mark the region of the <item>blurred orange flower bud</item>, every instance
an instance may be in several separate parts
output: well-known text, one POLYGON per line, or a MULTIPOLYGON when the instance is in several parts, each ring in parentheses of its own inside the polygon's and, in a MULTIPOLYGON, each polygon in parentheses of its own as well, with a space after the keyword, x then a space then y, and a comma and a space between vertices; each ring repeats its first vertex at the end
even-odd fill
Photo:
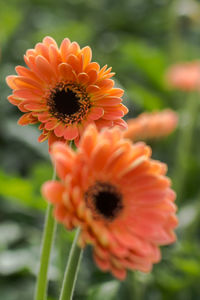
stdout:
POLYGON ((178 116, 176 112, 170 109, 166 109, 160 112, 146 113, 144 113, 140 114, 137 118, 129 119, 127 123, 128 123, 128 130, 124 131, 124 137, 127 138, 134 140, 134 141, 151 139, 166 136, 173 132, 177 126, 178 120, 178 116))
POLYGON ((172 65, 168 70, 166 74, 166 80, 169 86, 176 88, 183 91, 191 91, 198 90, 200 85, 200 61, 191 61, 193 62, 188 62, 172 65))

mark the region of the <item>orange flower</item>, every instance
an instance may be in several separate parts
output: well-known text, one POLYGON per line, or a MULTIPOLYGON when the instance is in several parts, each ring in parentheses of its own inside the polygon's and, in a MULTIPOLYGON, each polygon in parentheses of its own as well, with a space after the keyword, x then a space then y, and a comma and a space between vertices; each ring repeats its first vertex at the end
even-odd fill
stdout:
POLYGON ((14 90, 12 95, 8 97, 9 101, 25 113, 17 122, 21 125, 33 124, 40 122, 39 129, 43 131, 39 138, 39 143, 49 138, 49 144, 56 140, 73 140, 77 143, 84 129, 88 123, 95 123, 97 128, 108 127, 115 125, 126 127, 126 123, 121 119, 128 111, 126 107, 121 103, 122 99, 120 98, 123 94, 123 90, 118 88, 114 88, 114 81, 110 79, 115 73, 111 73, 111 68, 107 69, 107 65, 100 69, 99 63, 91 62, 92 53, 89 47, 80 48, 76 42, 71 42, 67 37, 63 40, 59 49, 54 40, 50 37, 45 37, 42 43, 38 43, 35 48, 27 51, 24 57, 25 62, 29 69, 22 66, 16 66, 17 76, 7 76, 7 84, 14 90))
POLYGON ((91 125, 85 130, 76 153, 68 146, 60 142, 53 144, 51 155, 57 169, 57 173, 61 181, 49 181, 44 184, 42 190, 44 197, 54 205, 54 214, 56 219, 69 229, 80 226, 81 232, 78 244, 82 247, 90 243, 93 247, 94 258, 99 268, 105 271, 111 271, 113 275, 120 279, 124 279, 126 275, 126 269, 139 270, 145 272, 150 272, 153 263, 157 263, 160 259, 159 246, 175 242, 175 235, 173 230, 177 225, 177 220, 175 215, 176 207, 173 202, 176 194, 170 189, 170 180, 165 176, 166 170, 166 165, 157 161, 150 159, 151 149, 143 143, 137 143, 132 145, 130 141, 122 138, 122 131, 116 127, 110 130, 104 130, 99 133, 95 127, 91 125))
POLYGON ((185 91, 192 91, 199 90, 200 84, 200 61, 191 61, 193 62, 188 62, 177 64, 174 65, 169 68, 166 75, 166 79, 169 85, 180 90, 185 91))
POLYGON ((135 141, 142 140, 157 138, 163 137, 168 135, 174 131, 177 126, 178 120, 178 116, 176 112, 172 110, 168 109, 166 109, 160 112, 146 113, 144 113, 140 114, 137 118, 129 119, 127 123, 128 123, 128 129, 124 132, 124 136, 125 138, 129 138, 135 141))

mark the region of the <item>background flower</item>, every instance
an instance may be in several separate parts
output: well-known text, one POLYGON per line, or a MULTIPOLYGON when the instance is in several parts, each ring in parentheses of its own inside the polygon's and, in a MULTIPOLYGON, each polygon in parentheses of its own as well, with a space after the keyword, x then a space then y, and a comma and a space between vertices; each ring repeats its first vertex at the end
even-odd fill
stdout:
POLYGON ((79 242, 82 247, 90 243, 94 248, 94 258, 98 266, 105 271, 111 271, 113 275, 120 279, 124 279, 126 275, 126 269, 139 270, 145 272, 150 272, 153 263, 160 261, 160 252, 158 246, 175 242, 175 235, 173 230, 177 225, 177 220, 175 215, 176 207, 173 203, 176 194, 170 189, 170 180, 165 177, 166 165, 151 159, 151 149, 142 143, 133 144, 128 140, 122 138, 122 133, 119 129, 105 130, 98 134, 97 129, 93 126, 89 126, 84 133, 80 143, 80 148, 75 152, 62 143, 57 143, 52 146, 52 157, 61 181, 50 181, 44 184, 42 189, 44 197, 55 206, 54 214, 56 219, 62 223, 69 229, 80 226, 81 232, 79 242))
POLYGON ((95 123, 98 128, 107 127, 111 127, 116 124, 120 126, 126 127, 126 123, 121 118, 129 111, 121 102, 121 97, 123 94, 123 90, 118 88, 114 88, 114 81, 110 78, 115 74, 105 65, 101 70, 98 63, 91 62, 92 54, 90 47, 85 47, 81 49, 77 42, 71 42, 67 37, 63 40, 59 49, 53 38, 49 37, 45 37, 42 43, 38 43, 34 49, 28 49, 24 58, 25 62, 29 69, 17 65, 16 70, 18 76, 7 76, 7 83, 13 90, 13 94, 7 98, 13 104, 17 106, 21 111, 25 113, 20 119, 18 123, 21 125, 34 124, 40 122, 39 129, 43 131, 39 138, 40 143, 48 138, 50 144, 56 140, 74 140, 78 144, 79 138, 87 124, 96 122, 95 123))
POLYGON ((166 74, 166 78, 167 82, 171 87, 184 91, 195 91, 199 90, 200 84, 200 62, 198 61, 193 61, 191 62, 186 62, 175 64, 170 67, 169 68, 166 74))
POLYGON ((175 130, 177 126, 178 122, 178 114, 174 111, 169 109, 165 109, 165 110, 159 112, 147 113, 143 113, 138 116, 139 117, 133 118, 128 120, 128 128, 124 133, 124 137, 131 139, 135 141, 145 140, 159 138, 166 136, 167 136, 175 130))

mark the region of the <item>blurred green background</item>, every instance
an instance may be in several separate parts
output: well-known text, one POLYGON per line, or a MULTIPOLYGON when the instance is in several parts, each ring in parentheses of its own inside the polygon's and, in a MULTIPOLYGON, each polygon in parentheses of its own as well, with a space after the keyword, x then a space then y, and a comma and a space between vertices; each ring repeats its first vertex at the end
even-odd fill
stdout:
MULTIPOLYGON (((200 184, 200 151, 200 120, 199 116, 200 98, 197 93, 186 93, 168 90, 164 78, 166 68, 175 62, 200 58, 200 1, 190 0, 98 0, 27 0, 1 0, 0 5, 0 49, 1 53, 0 68, 0 204, 0 300, 22 300, 33 299, 34 286, 38 263, 41 238, 46 204, 40 194, 41 184, 52 177, 52 168, 48 156, 47 143, 40 144, 36 141, 39 134, 37 126, 21 127, 17 125, 17 120, 21 114, 17 108, 8 103, 6 99, 11 92, 5 83, 5 76, 15 73, 13 68, 19 64, 24 65, 23 55, 27 49, 32 47, 46 35, 54 37, 59 44, 65 36, 78 42, 81 46, 90 45, 93 51, 93 60, 98 61, 101 66, 107 64, 113 68, 117 85, 125 90, 124 102, 130 109, 129 118, 137 116, 140 112, 158 110, 169 107, 179 112, 180 121, 178 129, 170 136, 164 139, 150 142, 153 149, 153 157, 167 163, 169 167, 169 174, 173 179, 173 185, 178 194, 177 204, 180 224, 177 230, 178 240, 176 244, 162 249, 163 261, 155 266, 151 274, 129 273, 126 281, 122 283, 97 269, 92 260, 90 247, 85 251, 74 297, 75 300, 118 300, 125 299, 166 300, 170 299, 185 300, 200 299, 200 184)), ((57 299, 73 233, 68 233, 59 225, 50 269, 49 300, 57 299)))

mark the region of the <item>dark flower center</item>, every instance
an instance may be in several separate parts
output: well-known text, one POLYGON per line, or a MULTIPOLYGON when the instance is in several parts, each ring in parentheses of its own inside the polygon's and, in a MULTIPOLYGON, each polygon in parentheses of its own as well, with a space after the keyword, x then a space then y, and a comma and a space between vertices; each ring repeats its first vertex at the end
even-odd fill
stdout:
POLYGON ((53 100, 55 104, 55 110, 59 113, 65 114, 70 116, 71 115, 75 113, 79 110, 80 106, 79 100, 80 100, 76 93, 69 89, 62 89, 64 90, 59 91, 61 90, 56 91, 56 92, 53 96, 53 100))
POLYGON ((105 182, 96 182, 94 185, 89 188, 85 194, 85 198, 87 206, 91 208, 94 212, 95 217, 102 216, 106 219, 111 221, 116 218, 123 207, 122 202, 122 196, 120 192, 118 191, 117 187, 109 183, 105 182))
POLYGON ((84 87, 80 86, 79 84, 73 83, 58 83, 55 88, 52 89, 47 97, 47 105, 49 106, 49 110, 52 115, 66 124, 78 123, 82 121, 86 116, 91 106, 90 99, 84 87))

